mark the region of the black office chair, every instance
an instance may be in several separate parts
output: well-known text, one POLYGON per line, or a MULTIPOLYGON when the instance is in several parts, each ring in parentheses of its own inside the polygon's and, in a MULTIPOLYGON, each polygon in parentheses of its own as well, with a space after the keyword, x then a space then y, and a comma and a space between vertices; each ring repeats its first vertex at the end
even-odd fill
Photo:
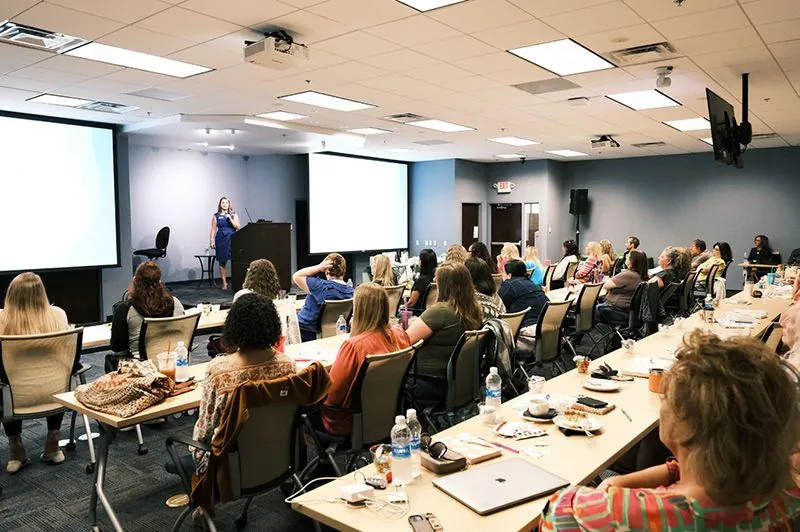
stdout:
POLYGON ((136 250, 133 253, 134 255, 143 256, 150 260, 156 260, 165 257, 170 235, 170 228, 165 226, 158 231, 155 242, 155 248, 151 248, 136 250))

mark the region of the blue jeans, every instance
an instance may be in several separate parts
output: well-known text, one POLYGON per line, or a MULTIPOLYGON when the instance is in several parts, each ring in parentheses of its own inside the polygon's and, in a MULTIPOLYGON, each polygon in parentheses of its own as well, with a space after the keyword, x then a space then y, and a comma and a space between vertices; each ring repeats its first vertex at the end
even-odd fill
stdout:
POLYGON ((627 326, 629 322, 629 312, 630 311, 615 307, 606 303, 597 305, 596 310, 598 319, 601 323, 605 323, 612 326, 627 326))

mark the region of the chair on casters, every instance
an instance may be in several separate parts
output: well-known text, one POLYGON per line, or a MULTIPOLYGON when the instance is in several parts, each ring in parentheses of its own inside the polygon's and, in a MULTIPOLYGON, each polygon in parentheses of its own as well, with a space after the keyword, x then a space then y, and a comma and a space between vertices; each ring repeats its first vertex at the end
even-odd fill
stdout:
POLYGON ((780 352, 783 345, 782 343, 783 327, 778 323, 773 321, 759 337, 766 346, 776 354, 780 352))
MULTIPOLYGON (((80 360, 82 345, 83 328, 35 335, 0 336, 0 406, 3 422, 42 418, 68 410, 52 399, 52 395, 71 391, 74 378, 85 384, 85 372, 91 367, 81 365, 80 360)), ((94 471, 95 455, 88 417, 83 414, 83 421, 87 437, 91 462, 87 469, 87 474, 94 471)), ((75 449, 75 426, 76 414, 73 410, 68 443, 64 446, 69 450, 75 449)))
POLYGON ((425 295, 425 309, 427 309, 431 306, 438 302, 438 287, 435 282, 429 283, 429 285, 425 295))
POLYGON ((514 313, 508 313, 500 315, 499 318, 508 324, 509 328, 511 329, 513 338, 516 343, 523 322, 527 314, 531 310, 531 306, 514 313))
POLYGON ((389 300, 389 308, 390 316, 395 316, 399 310, 401 306, 403 293, 405 289, 405 285, 399 285, 395 286, 391 286, 385 287, 389 300))
POLYGON ((552 264, 547 267, 546 271, 544 276, 543 285, 546 291, 550 291, 552 278, 556 267, 557 266, 552 264))
POLYGON ((628 315, 627 325, 618 325, 611 327, 609 331, 595 341, 593 348, 602 341, 605 345, 605 352, 607 353, 621 347, 621 339, 637 339, 641 337, 639 329, 643 324, 640 316, 644 290, 648 282, 641 282, 637 287, 631 299, 628 315))
MULTIPOLYGON (((540 367, 547 363, 552 363, 559 374, 567 371, 560 354, 561 346, 563 342, 563 331, 565 318, 571 306, 572 301, 548 301, 543 307, 535 326, 533 356, 532 367, 540 367)), ((515 353, 514 362, 515 372, 518 368, 526 376, 529 372, 524 368, 529 361, 528 358, 521 358, 519 348, 515 353)))
POLYGON ((568 318, 574 319, 574 325, 565 336, 565 342, 574 357, 577 353, 573 344, 573 340, 578 341, 586 334, 590 332, 594 326, 596 304, 603 285, 602 283, 592 284, 587 283, 582 285, 576 301, 574 314, 568 318))
POLYGON ((700 273, 698 270, 688 272, 683 281, 680 292, 679 301, 679 316, 687 317, 691 314, 695 305, 694 300, 694 288, 698 277, 700 273))
MULTIPOLYGON (((492 274, 493 279, 495 286, 495 291, 497 291, 502 283, 504 279, 502 278, 504 277, 502 273, 497 273, 499 274, 492 274)), ((526 270, 527 274, 528 279, 529 278, 533 271, 531 268, 530 270, 526 270)))
POLYGON ((320 407, 323 412, 349 412, 352 416, 352 431, 350 436, 337 436, 315 430, 307 414, 302 414, 303 423, 317 450, 317 456, 311 460, 300 475, 301 479, 316 466, 319 461, 324 460, 330 464, 339 477, 343 474, 336 461, 336 456, 344 455, 349 457, 346 466, 345 472, 349 472, 356 464, 358 457, 367 452, 372 445, 389 439, 395 416, 400 413, 404 394, 404 385, 417 350, 422 344, 421 340, 414 345, 392 353, 367 356, 360 367, 353 386, 352 403, 349 408, 336 408, 324 405, 320 407))
POLYGON ((612 276, 616 275, 621 272, 624 265, 624 260, 622 257, 618 257, 614 262, 612 266, 610 275, 612 276))
POLYGON ((325 338, 337 335, 337 323, 339 316, 343 316, 349 325, 352 313, 353 305, 353 298, 341 300, 325 300, 320 311, 318 321, 318 338, 325 338))
POLYGON ((132 254, 139 256, 143 256, 150 260, 157 260, 160 258, 166 257, 166 252, 169 241, 170 233, 170 228, 166 226, 160 229, 156 235, 155 246, 154 248, 150 248, 135 250, 132 254))
POLYGON ((570 262, 567 266, 564 281, 574 279, 575 274, 577 270, 579 263, 577 262, 570 262))

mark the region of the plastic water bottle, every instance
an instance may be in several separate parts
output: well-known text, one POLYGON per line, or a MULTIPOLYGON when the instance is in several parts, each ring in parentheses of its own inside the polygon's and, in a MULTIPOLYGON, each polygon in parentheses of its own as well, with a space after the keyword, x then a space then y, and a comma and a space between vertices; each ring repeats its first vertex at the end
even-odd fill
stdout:
POLYGON ((179 341, 175 349, 176 361, 176 382, 181 382, 187 380, 189 376, 189 364, 188 351, 183 341, 179 341))
POLYGON ((417 414, 415 409, 408 409, 406 415, 407 424, 410 431, 410 445, 412 461, 412 477, 415 478, 421 475, 420 443, 422 428, 421 424, 417 418, 417 414))
POLYGON ((491 367, 489 374, 486 379, 486 396, 485 403, 487 408, 491 408, 495 411, 499 410, 501 403, 501 394, 502 380, 498 373, 497 367, 491 367))
POLYGON ((347 332, 347 322, 344 316, 340 314, 336 324, 336 331, 337 335, 342 334, 346 334, 347 332))
POLYGON ((405 420, 405 416, 399 415, 395 419, 395 424, 391 431, 392 458, 391 465, 392 481, 395 486, 400 486, 410 484, 413 478, 412 471, 412 462, 410 442, 411 438, 411 432, 405 420))
POLYGON ((714 323, 714 308, 713 299, 711 294, 707 294, 705 298, 704 303, 703 310, 705 315, 705 319, 707 323, 714 323))

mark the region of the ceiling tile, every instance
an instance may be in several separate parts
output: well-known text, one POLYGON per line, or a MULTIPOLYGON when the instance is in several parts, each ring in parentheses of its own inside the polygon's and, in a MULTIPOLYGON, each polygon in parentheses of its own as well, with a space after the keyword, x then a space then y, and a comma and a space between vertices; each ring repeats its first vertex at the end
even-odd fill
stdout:
POLYGON ((120 71, 109 74, 97 79, 103 79, 140 86, 154 86, 163 84, 175 79, 169 76, 131 69, 125 69, 120 71))
POLYGON ((725 8, 677 17, 653 23, 653 26, 670 40, 682 39, 746 27, 750 25, 739 6, 725 8))
POLYGON ((0 77, 0 87, 5 87, 32 91, 41 92, 49 92, 49 91, 58 89, 58 84, 51 81, 43 81, 26 78, 21 78, 7 75, 0 77))
MULTIPOLYGON (((800 18, 800 3, 796 0, 761 0, 743 4, 742 7, 753 24, 757 26, 777 22, 800 18)), ((796 23, 800 24, 800 20, 796 23)))
POLYGON ((691 56, 699 54, 728 51, 759 45, 762 41, 755 29, 751 27, 744 28, 684 39, 676 40, 672 42, 680 51, 687 55, 691 56))
POLYGON ((14 45, 0 43, 0 68, 6 68, 11 69, 11 67, 21 68, 21 67, 34 64, 47 59, 53 57, 52 53, 14 45))
POLYGON ((189 0, 179 5, 180 7, 243 26, 253 26, 270 19, 282 16, 297 10, 296 7, 274 0, 238 0, 234 2, 228 2, 217 0, 189 0))
POLYGON ((364 0, 331 0, 308 8, 310 12, 347 25, 353 28, 363 28, 376 25, 411 16, 417 14, 416 10, 394 0, 369 0, 369 6, 365 7, 364 0))
POLYGON ((689 15, 697 13, 736 5, 736 0, 703 0, 699 2, 687 2, 679 6, 674 3, 669 1, 665 2, 649 0, 624 0, 626 4, 639 14, 644 19, 651 22, 666 19, 689 15))
POLYGON ((497 81, 483 76, 472 75, 472 76, 441 81, 436 83, 443 87, 460 92, 470 92, 502 87, 503 85, 497 81))
POLYGON ((3 77, 0 76, 0 101, 23 101, 35 96, 40 92, 38 91, 29 91, 11 88, 7 88, 2 86, 3 77))
POLYGON ((378 89, 390 91, 399 91, 409 87, 420 85, 419 80, 399 74, 388 74, 388 75, 361 81, 360 84, 374 89, 378 89))
POLYGON ((611 3, 543 18, 542 21, 571 37, 586 35, 596 33, 599 27, 608 30, 644 23, 641 18, 621 1, 611 3))
MULTIPOLYGON (((489 54, 457 61, 452 64, 465 69, 477 74, 483 75, 505 70, 516 69, 520 69, 526 66, 536 66, 518 57, 506 52, 496 52, 498 53, 489 54)), ((554 77, 551 73, 549 77, 554 77)))
POLYGON ((529 21, 477 32, 471 35, 476 38, 501 50, 506 50, 560 39, 564 38, 564 35, 540 21, 536 20, 529 20, 529 21))
POLYGON ((391 65, 393 71, 400 72, 416 68, 420 68, 434 65, 439 63, 437 60, 410 49, 404 49, 363 59, 363 62, 379 67, 391 65))
POLYGON ((800 25, 797 20, 792 20, 778 22, 757 27, 758 32, 767 44, 797 39, 800 39, 800 25))
POLYGON ((311 53, 313 54, 318 48, 334 54, 351 59, 358 59, 397 50, 401 46, 362 31, 356 31, 350 33, 322 41, 316 43, 311 53))
POLYGON ((114 96, 131 92, 145 88, 149 86, 148 84, 140 84, 124 83, 100 77, 86 80, 71 86, 70 89, 80 94, 84 94, 88 97, 114 99, 114 96))
POLYGON ((305 44, 309 44, 347 33, 352 30, 346 25, 307 11, 297 11, 292 13, 270 20, 268 25, 278 27, 285 30, 290 34, 299 42, 305 44))
POLYGON ((597 53, 606 53, 621 49, 625 49, 637 46, 661 42, 665 40, 663 36, 655 30, 648 24, 638 24, 638 25, 619 28, 612 30, 586 35, 576 39, 580 43, 591 50, 597 53))
POLYGON ((233 32, 239 29, 236 25, 179 7, 173 7, 140 21, 135 25, 138 27, 198 43, 202 43, 233 32))
POLYGON ((66 72, 47 69, 36 65, 17 70, 12 74, 16 77, 30 79, 46 82, 51 82, 60 86, 73 84, 85 80, 87 76, 66 72))
POLYGON ((249 28, 245 28, 214 39, 204 43, 206 45, 219 49, 239 54, 243 57, 243 50, 245 45, 245 41, 256 41, 264 37, 263 35, 249 28))
POLYGON ((435 42, 429 46, 417 49, 425 54, 446 62, 456 61, 462 59, 489 54, 497 52, 497 49, 467 35, 462 36, 435 42))
POLYGON ((0 5, 0 20, 14 19, 19 14, 40 2, 40 0, 4 0, 0 5))
POLYGON ((365 29, 365 31, 382 38, 405 46, 409 43, 421 44, 455 37, 461 35, 458 31, 448 26, 423 15, 417 15, 365 29))
POLYGON ((541 18, 571 11, 574 11, 610 2, 610 0, 573 0, 560 2, 549 0, 508 0, 512 3, 538 18, 541 18))
POLYGON ((128 24, 133 23, 172 6, 160 0, 113 1, 105 0, 45 0, 49 3, 53 4, 128 24))
POLYGON ((449 64, 442 64, 410 70, 404 73, 409 76, 425 82, 440 84, 440 82, 473 76, 472 72, 457 67, 449 64))
POLYGON ((568 76, 565 78, 583 87, 597 87, 619 83, 627 82, 635 79, 634 76, 622 69, 611 69, 574 75, 568 76))
POLYGON ((772 62, 769 50, 763 44, 740 49, 734 54, 725 51, 696 55, 691 58, 697 65, 704 69, 710 69, 724 67, 737 66, 747 64, 766 62, 772 62))
POLYGON ((281 0, 283 3, 299 8, 304 9, 324 2, 327 0, 281 0))
POLYGON ((169 35, 148 30, 134 26, 129 26, 117 31, 97 40, 101 43, 159 56, 165 56, 186 48, 194 46, 194 42, 169 35))
POLYGON ((453 91, 445 88, 430 84, 417 84, 417 85, 405 88, 396 92, 406 97, 421 100, 441 97, 454 93, 453 91))
POLYGON ((205 66, 216 69, 222 69, 242 63, 244 61, 241 53, 236 53, 201 44, 170 54, 168 58, 205 66))
POLYGON ((472 33, 487 29, 523 22, 531 19, 530 15, 512 4, 504 0, 472 0, 432 11, 428 13, 430 17, 466 33, 472 33))
POLYGON ((358 61, 352 61, 313 71, 318 72, 324 75, 347 81, 358 81, 377 77, 388 74, 386 70, 358 61))
POLYGON ((769 47, 778 62, 785 71, 791 71, 800 70, 800 40, 796 40, 794 41, 790 41, 772 44, 769 47))
POLYGON ((487 75, 500 83, 508 85, 538 81, 549 79, 556 77, 553 73, 532 64, 528 64, 521 67, 499 71, 493 71, 487 75))
POLYGON ((96 39, 100 37, 123 27, 122 23, 51 4, 39 3, 15 18, 16 22, 31 25, 36 27, 87 39, 96 39))
POLYGON ((64 72, 68 72, 88 77, 93 77, 106 75, 123 69, 123 67, 85 59, 63 55, 56 55, 36 65, 49 69, 64 72))

